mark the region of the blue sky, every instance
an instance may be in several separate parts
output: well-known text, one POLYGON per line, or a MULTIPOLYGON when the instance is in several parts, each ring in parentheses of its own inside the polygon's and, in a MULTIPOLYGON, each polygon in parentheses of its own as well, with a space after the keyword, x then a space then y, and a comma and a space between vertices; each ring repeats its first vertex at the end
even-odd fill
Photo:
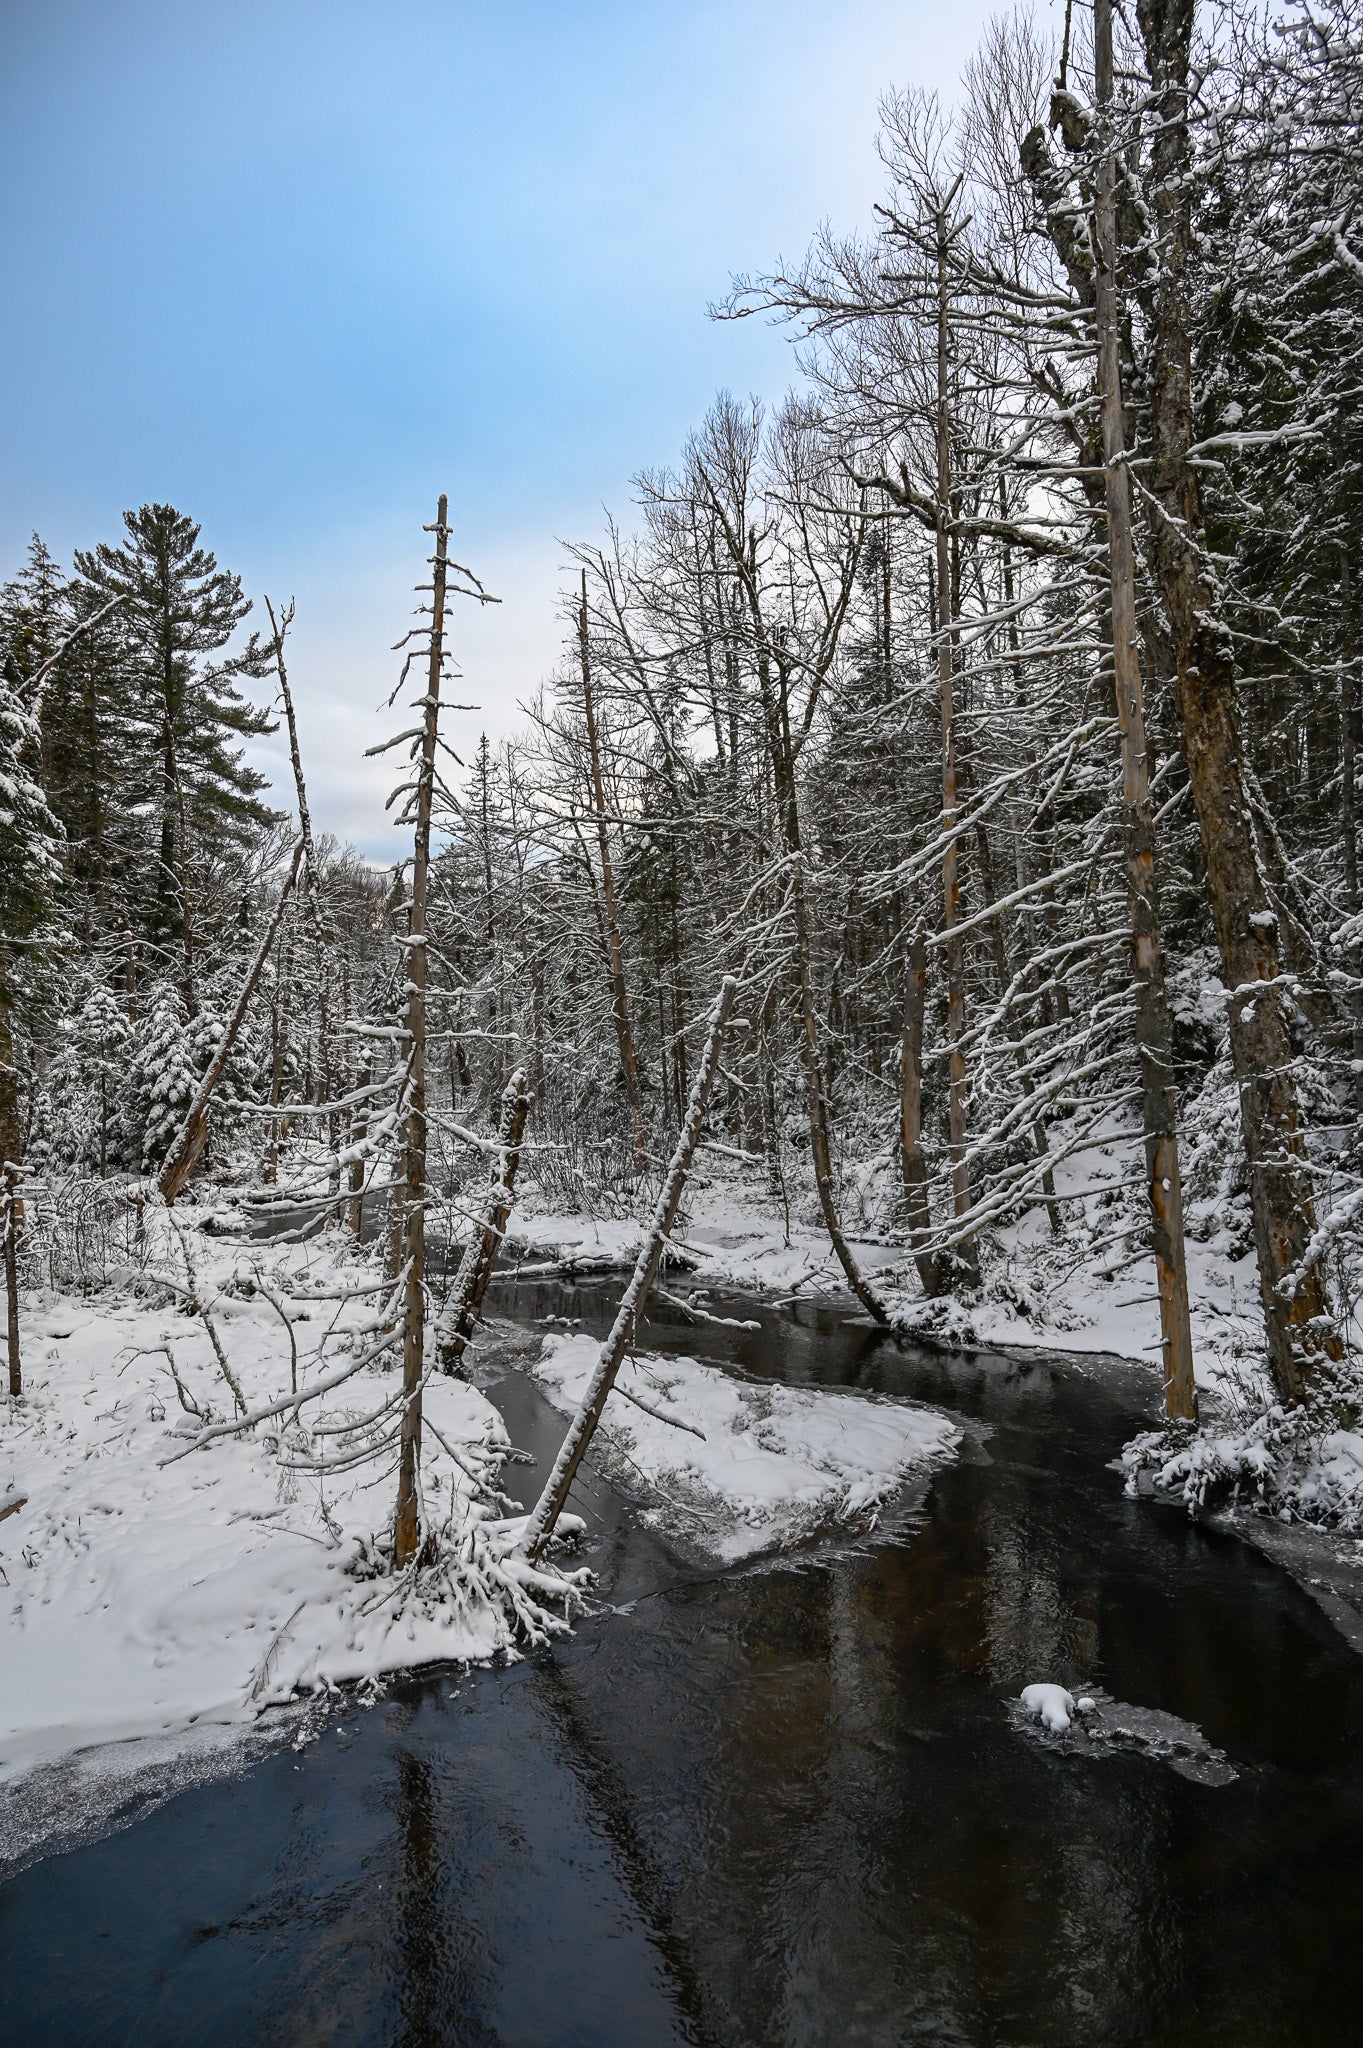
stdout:
POLYGON ((791 0, 569 5, 213 0, 3 0, 0 135, 3 197, 0 574, 11 574, 34 527, 59 554, 117 532, 123 506, 167 498, 202 522, 204 541, 258 593, 298 597, 293 666, 316 809, 323 824, 379 854, 384 771, 361 757, 386 724, 379 714, 438 490, 449 490, 457 549, 505 602, 455 621, 466 698, 482 705, 451 737, 506 732, 557 656, 560 539, 594 536, 605 506, 627 517, 631 473, 670 460, 718 386, 775 397, 794 374, 787 343, 758 322, 716 326, 705 313, 732 275, 801 251, 818 220, 862 224, 883 185, 874 150, 877 97, 888 84, 924 83, 949 97, 991 6, 983 0, 845 0, 838 8, 791 0))

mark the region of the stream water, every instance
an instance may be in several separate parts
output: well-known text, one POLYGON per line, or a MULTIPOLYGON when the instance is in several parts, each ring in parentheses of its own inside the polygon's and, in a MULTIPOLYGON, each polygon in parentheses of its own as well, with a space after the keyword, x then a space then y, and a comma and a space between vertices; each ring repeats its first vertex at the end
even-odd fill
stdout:
MULTIPOLYGON (((572 1639, 504 1669, 419 1675, 367 1711, 332 1711, 311 1735, 22 1870, 0 1889, 0 2040, 9 2048, 208 2044, 467 2044, 467 2048, 648 2048, 667 2043, 1142 2048, 1311 2048, 1363 2040, 1363 1666, 1293 1580, 1242 1542, 1167 1508, 1125 1501, 1107 1462, 1149 1411, 1151 1376, 1106 1362, 913 1352, 825 1305, 778 1309, 728 1296, 715 1305, 761 1319, 759 1332, 722 1331, 659 1309, 646 1343, 738 1364, 755 1375, 911 1396, 953 1411, 968 1429, 962 1453, 875 1537, 724 1572, 682 1563, 596 1480, 578 1493, 604 1610, 580 1620, 572 1639), (1216 1783, 1149 1749, 1052 1745, 1019 1727, 1006 1702, 1034 1678, 1081 1684, 1191 1724, 1229 1760, 1216 1783)), ((604 1329, 614 1288, 500 1280, 492 1309, 524 1325, 553 1314, 604 1329)), ((508 1368, 490 1389, 539 1467, 509 1476, 530 1491, 563 1426, 523 1376, 508 1368)))

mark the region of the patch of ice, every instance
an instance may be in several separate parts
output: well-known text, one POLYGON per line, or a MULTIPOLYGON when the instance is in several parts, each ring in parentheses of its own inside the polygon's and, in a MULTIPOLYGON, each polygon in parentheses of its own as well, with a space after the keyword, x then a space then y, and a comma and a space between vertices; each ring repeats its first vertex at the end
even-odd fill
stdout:
POLYGON ((1194 1724, 1166 1711, 1119 1701, 1097 1688, 1077 1699, 1057 1684, 1032 1684, 1009 1706, 1014 1725, 1046 1746, 1071 1754, 1098 1757, 1122 1753, 1137 1753, 1165 1763, 1181 1775, 1208 1786, 1225 1786, 1239 1776, 1222 1751, 1214 1746, 1194 1724))

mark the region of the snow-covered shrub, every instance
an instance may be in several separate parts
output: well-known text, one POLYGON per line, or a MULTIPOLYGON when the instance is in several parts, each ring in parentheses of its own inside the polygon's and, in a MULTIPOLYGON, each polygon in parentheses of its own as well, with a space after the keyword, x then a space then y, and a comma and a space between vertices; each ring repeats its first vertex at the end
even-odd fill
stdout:
POLYGON ((122 1002, 104 983, 96 983, 73 1016, 61 1023, 58 1048, 48 1067, 35 1121, 34 1159, 44 1165, 85 1168, 101 1174, 140 1167, 140 1144, 131 1124, 127 1078, 133 1031, 122 1002))
POLYGON ((1363 1360, 1353 1357, 1325 1370, 1299 1407, 1287 1408, 1246 1384, 1232 1394, 1225 1415, 1201 1427, 1178 1421, 1139 1435, 1125 1446, 1122 1456, 1129 1495, 1139 1492, 1141 1475, 1147 1475, 1157 1492, 1179 1494, 1192 1510, 1204 1505, 1239 1505, 1353 1533, 1363 1533, 1363 1360))

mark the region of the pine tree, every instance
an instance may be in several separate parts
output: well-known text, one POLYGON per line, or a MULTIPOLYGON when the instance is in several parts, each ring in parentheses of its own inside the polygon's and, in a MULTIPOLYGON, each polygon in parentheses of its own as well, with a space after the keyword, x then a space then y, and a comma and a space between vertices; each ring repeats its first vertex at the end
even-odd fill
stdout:
POLYGON ((195 949, 194 858, 204 844, 241 843, 269 822, 271 814, 258 798, 266 779, 248 766, 234 742, 271 731, 271 721, 242 698, 236 680, 261 672, 262 658, 254 638, 237 657, 215 661, 251 608, 237 575, 218 568, 214 554, 198 545, 200 528, 170 505, 152 504, 124 514, 126 537, 118 548, 105 543, 76 555, 77 572, 96 592, 121 596, 141 693, 141 743, 158 762, 156 877, 152 931, 165 953, 179 952, 186 1005, 195 1008, 195 949))
POLYGON ((11 947, 32 935, 46 911, 59 878, 60 829, 32 772, 40 744, 37 723, 6 676, 0 678, 0 1165, 20 1159, 19 1078, 15 1062, 11 1021, 14 976, 11 947))

